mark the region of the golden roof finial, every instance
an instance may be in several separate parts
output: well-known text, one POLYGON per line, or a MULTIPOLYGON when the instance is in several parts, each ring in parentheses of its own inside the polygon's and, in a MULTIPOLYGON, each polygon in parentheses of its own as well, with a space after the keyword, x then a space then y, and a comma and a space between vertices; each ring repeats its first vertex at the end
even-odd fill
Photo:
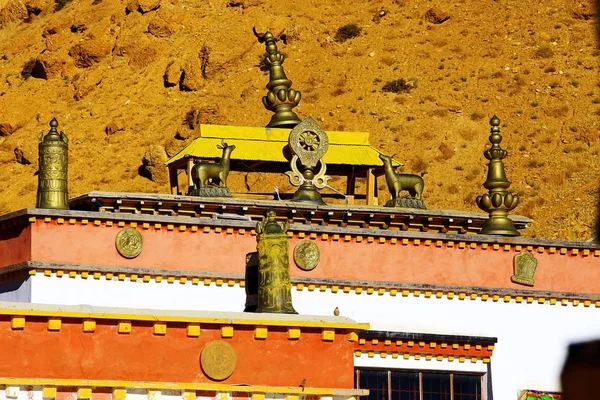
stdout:
POLYGON ((289 128, 293 128, 302 121, 299 118, 292 109, 297 106, 301 98, 301 92, 291 88, 292 81, 287 78, 282 65, 284 61, 284 55, 278 51, 274 36, 271 32, 267 32, 262 37, 258 35, 260 43, 265 42, 266 50, 267 54, 265 58, 265 63, 269 66, 270 76, 270 80, 266 87, 270 91, 262 98, 265 108, 275 113, 266 127, 289 128))
POLYGON ((518 205, 519 199, 518 195, 507 192, 511 182, 506 178, 503 161, 508 152, 500 147, 501 138, 499 125, 501 121, 495 114, 490 121, 491 129, 491 134, 488 138, 492 146, 483 153, 486 159, 490 160, 487 178, 483 186, 490 192, 476 198, 476 204, 484 211, 490 213, 489 218, 485 223, 480 232, 482 234, 513 236, 519 236, 520 234, 515 228, 512 222, 508 217, 508 212, 512 210, 518 205))

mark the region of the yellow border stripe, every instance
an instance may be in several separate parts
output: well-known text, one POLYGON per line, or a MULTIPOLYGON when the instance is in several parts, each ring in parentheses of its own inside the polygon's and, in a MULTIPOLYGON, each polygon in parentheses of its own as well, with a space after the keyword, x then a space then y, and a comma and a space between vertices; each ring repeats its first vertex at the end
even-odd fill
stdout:
POLYGON ((25 317, 29 316, 38 317, 48 317, 65 318, 107 320, 147 321, 158 322, 181 322, 207 324, 244 325, 280 326, 293 327, 316 328, 327 328, 353 330, 362 330, 369 329, 370 325, 366 323, 331 323, 320 321, 269 320, 251 319, 233 319, 201 317, 183 317, 163 315, 113 314, 98 314, 77 312, 61 311, 26 310, 0 309, 0 315, 5 315, 25 317))
POLYGON ((158 390, 170 389, 207 391, 230 392, 269 393, 309 395, 361 396, 368 395, 368 390, 360 389, 345 389, 298 387, 260 386, 247 386, 220 384, 204 383, 178 383, 156 382, 121 381, 111 380, 88 380, 66 379, 30 379, 8 378, 0 378, 0 384, 8 386, 53 386, 57 387, 114 388, 160 389, 158 390))

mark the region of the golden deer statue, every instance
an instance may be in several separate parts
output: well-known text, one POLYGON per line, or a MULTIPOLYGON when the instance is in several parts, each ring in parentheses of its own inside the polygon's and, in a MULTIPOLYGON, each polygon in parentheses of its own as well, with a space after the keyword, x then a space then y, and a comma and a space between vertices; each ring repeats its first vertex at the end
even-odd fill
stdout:
POLYGON ((422 193, 424 186, 424 180, 420 176, 413 174, 400 174, 396 173, 392 165, 392 160, 393 156, 386 156, 380 153, 379 158, 384 162, 386 182, 393 200, 399 198, 400 192, 404 190, 408 191, 411 197, 420 200, 422 199, 422 193))
POLYGON ((223 150, 222 157, 218 163, 196 162, 192 168, 191 175, 196 189, 203 187, 209 186, 211 181, 214 185, 216 180, 219 182, 218 187, 227 187, 226 182, 230 169, 230 156, 232 151, 236 148, 235 145, 228 145, 222 138, 221 145, 217 145, 218 148, 223 150))

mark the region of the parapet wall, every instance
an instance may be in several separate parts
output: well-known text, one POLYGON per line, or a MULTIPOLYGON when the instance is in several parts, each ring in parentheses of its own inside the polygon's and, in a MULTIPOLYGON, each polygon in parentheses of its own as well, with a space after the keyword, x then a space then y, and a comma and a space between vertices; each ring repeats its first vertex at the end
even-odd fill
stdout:
MULTIPOLYGON (((565 299, 593 303, 600 300, 600 271, 597 267, 600 255, 600 247, 590 243, 566 242, 467 234, 451 234, 393 229, 378 229, 292 223, 289 228, 291 277, 295 285, 325 285, 336 290, 362 290, 400 292, 406 290, 430 293, 442 292, 465 296, 469 295, 543 299, 547 301, 565 299), (532 286, 523 285, 510 280, 515 273, 515 256, 528 251, 539 261, 532 286), (320 260, 317 267, 309 272, 301 269, 294 263, 293 248, 302 241, 314 242, 319 250, 320 260)), ((106 212, 34 210, 25 210, 2 217, 6 240, 0 241, 1 250, 8 255, 0 260, 4 273, 14 269, 60 271, 73 271, 143 277, 170 276, 192 280, 208 278, 243 281, 247 254, 256 251, 255 222, 247 220, 160 216, 106 212), (136 258, 124 258, 115 247, 116 235, 125 228, 133 228, 141 234, 144 246, 136 258)))
MULTIPOLYGON (((3 339, 0 343, 0 352, 5 360, 0 367, 0 376, 34 380, 59 379, 85 380, 139 382, 167 382, 239 385, 299 387, 303 378, 307 387, 318 388, 353 389, 353 353, 358 331, 367 328, 369 324, 358 324, 347 318, 286 315, 213 312, 182 312, 81 306, 61 306, 15 303, 0 303, 0 329, 3 339), (216 378, 209 372, 201 354, 207 346, 217 341, 227 344, 233 354, 232 359, 214 361, 231 364, 232 372, 227 376, 216 378)), ((218 352, 216 357, 223 356, 224 352, 218 352)))

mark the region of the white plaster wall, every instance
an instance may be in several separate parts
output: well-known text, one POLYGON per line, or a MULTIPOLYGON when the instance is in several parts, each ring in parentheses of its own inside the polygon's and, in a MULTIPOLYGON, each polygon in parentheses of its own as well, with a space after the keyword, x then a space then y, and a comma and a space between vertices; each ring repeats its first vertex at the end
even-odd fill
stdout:
POLYGON ((517 399, 519 390, 527 389, 548 390, 560 390, 559 379, 568 344, 572 342, 600 338, 600 310, 594 307, 551 305, 547 303, 543 304, 510 303, 465 299, 429 298, 409 296, 405 297, 373 294, 338 294, 315 292, 304 292, 294 297, 294 305, 299 312, 304 313, 340 309, 340 314, 362 322, 370 322, 372 330, 381 330, 498 337, 498 341, 492 356, 492 380, 495 399, 517 399))
MULTIPOLYGON (((498 337, 498 342, 492 356, 492 377, 495 399, 517 399, 518 391, 523 389, 560 390, 559 377, 568 344, 572 342, 600 338, 600 309, 583 306, 515 303, 513 299, 510 303, 466 299, 428 298, 411 296, 367 294, 321 292, 317 290, 310 292, 306 288, 300 292, 293 290, 294 307, 300 314, 331 315, 337 306, 341 316, 349 317, 359 322, 369 322, 373 330, 485 336, 498 337)), ((189 281, 184 284, 152 281, 148 283, 87 278, 47 277, 40 274, 33 277, 32 302, 38 303, 128 307, 191 310, 242 311, 245 303, 245 289, 238 286, 192 285, 189 281)), ((411 368, 407 360, 397 359, 398 368, 411 368)), ((371 360, 385 368, 387 360, 377 357, 371 360)), ((434 365, 440 361, 433 360, 424 365, 434 365)))
POLYGON ((194 310, 233 311, 240 312, 244 310, 246 296, 245 289, 238 286, 230 287, 225 283, 219 288, 214 282, 210 286, 194 285, 189 281, 182 285, 177 281, 171 284, 167 283, 166 279, 158 283, 153 280, 147 283, 140 280, 133 282, 128 280, 120 281, 116 278, 108 281, 104 278, 96 280, 91 277, 83 280, 79 275, 75 278, 64 277, 60 278, 52 277, 46 277, 42 274, 38 274, 33 278, 31 303, 81 305, 140 308, 167 310, 194 310))

